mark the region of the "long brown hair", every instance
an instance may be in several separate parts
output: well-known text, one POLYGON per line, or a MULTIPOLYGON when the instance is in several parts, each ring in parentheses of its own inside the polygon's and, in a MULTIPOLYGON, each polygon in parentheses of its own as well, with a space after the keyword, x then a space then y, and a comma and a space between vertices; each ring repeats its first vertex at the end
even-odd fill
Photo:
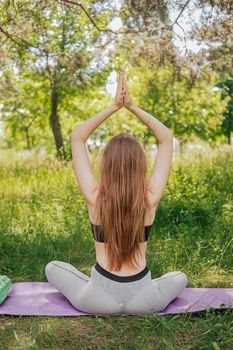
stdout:
POLYGON ((102 156, 100 160, 100 175, 99 190, 96 201, 95 209, 97 212, 97 217, 104 234, 106 252, 108 259, 108 268, 111 270, 119 271, 123 263, 129 266, 138 267, 137 258, 139 253, 141 254, 139 242, 144 242, 144 226, 146 210, 150 205, 147 195, 147 160, 143 149, 139 142, 131 135, 126 133, 122 133, 113 137, 105 146, 102 151, 102 156))

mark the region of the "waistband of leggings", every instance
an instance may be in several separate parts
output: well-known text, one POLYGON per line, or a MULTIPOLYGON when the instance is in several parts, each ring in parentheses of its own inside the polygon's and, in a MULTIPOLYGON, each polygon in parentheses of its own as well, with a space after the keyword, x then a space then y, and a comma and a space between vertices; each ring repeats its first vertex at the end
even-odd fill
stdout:
POLYGON ((139 280, 143 278, 149 271, 147 264, 143 270, 136 274, 127 276, 120 276, 112 273, 106 270, 101 266, 100 266, 98 262, 96 262, 95 269, 102 275, 108 278, 109 279, 119 282, 131 282, 139 280))

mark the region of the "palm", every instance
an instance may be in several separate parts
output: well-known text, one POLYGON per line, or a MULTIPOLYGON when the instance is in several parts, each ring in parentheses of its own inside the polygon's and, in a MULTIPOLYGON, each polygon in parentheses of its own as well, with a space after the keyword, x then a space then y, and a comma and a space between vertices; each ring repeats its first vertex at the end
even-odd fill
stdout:
POLYGON ((122 71, 119 76, 117 89, 115 99, 115 104, 120 108, 124 106, 127 108, 131 107, 132 105, 132 101, 129 94, 126 79, 125 75, 122 71))
POLYGON ((118 107, 123 107, 124 102, 123 98, 124 94, 123 83, 123 75, 121 72, 118 79, 117 92, 116 90, 115 103, 118 107))
POLYGON ((123 74, 123 90, 124 96, 123 94, 124 100, 124 106, 128 108, 132 105, 132 101, 130 96, 128 90, 125 74, 123 74))

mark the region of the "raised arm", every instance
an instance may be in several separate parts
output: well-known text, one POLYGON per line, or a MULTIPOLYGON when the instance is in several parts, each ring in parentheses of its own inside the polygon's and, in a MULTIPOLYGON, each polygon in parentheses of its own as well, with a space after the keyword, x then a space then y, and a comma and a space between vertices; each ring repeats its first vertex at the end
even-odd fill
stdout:
POLYGON ((148 179, 148 185, 151 190, 153 201, 152 205, 157 206, 163 194, 169 175, 171 166, 173 150, 173 134, 167 127, 154 117, 140 108, 135 105, 132 101, 129 94, 125 77, 124 75, 124 88, 126 92, 126 96, 124 98, 124 106, 140 119, 151 129, 155 136, 158 142, 158 150, 156 156, 155 162, 153 167, 151 176, 148 179))
POLYGON ((84 142, 87 140, 100 124, 104 121, 110 116, 117 111, 123 107, 123 97, 125 93, 124 91, 123 84, 123 72, 119 74, 117 87, 116 94, 114 101, 110 106, 103 110, 99 112, 94 116, 85 121, 80 125, 75 128, 71 134, 73 140, 74 139, 78 139, 83 141, 84 142))
POLYGON ((71 135, 72 155, 72 159, 74 167, 76 178, 79 185, 82 193, 85 199, 88 204, 93 205, 94 193, 98 186, 98 181, 92 171, 91 166, 88 155, 87 149, 85 144, 88 138, 95 130, 99 125, 115 112, 119 110, 123 105, 122 79, 120 74, 119 78, 117 90, 115 99, 113 104, 95 115, 91 118, 87 120, 77 127, 74 130, 71 135))

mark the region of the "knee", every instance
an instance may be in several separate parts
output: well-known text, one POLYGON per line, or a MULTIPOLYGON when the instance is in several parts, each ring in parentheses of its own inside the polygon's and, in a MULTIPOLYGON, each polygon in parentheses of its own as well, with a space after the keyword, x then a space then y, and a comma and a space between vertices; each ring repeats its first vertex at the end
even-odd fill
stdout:
POLYGON ((52 263, 57 263, 57 261, 52 261, 48 263, 45 267, 45 274, 47 278, 48 276, 54 267, 55 265, 52 263))
POLYGON ((188 280, 187 276, 184 272, 180 271, 180 276, 181 282, 184 288, 188 285, 188 280))

